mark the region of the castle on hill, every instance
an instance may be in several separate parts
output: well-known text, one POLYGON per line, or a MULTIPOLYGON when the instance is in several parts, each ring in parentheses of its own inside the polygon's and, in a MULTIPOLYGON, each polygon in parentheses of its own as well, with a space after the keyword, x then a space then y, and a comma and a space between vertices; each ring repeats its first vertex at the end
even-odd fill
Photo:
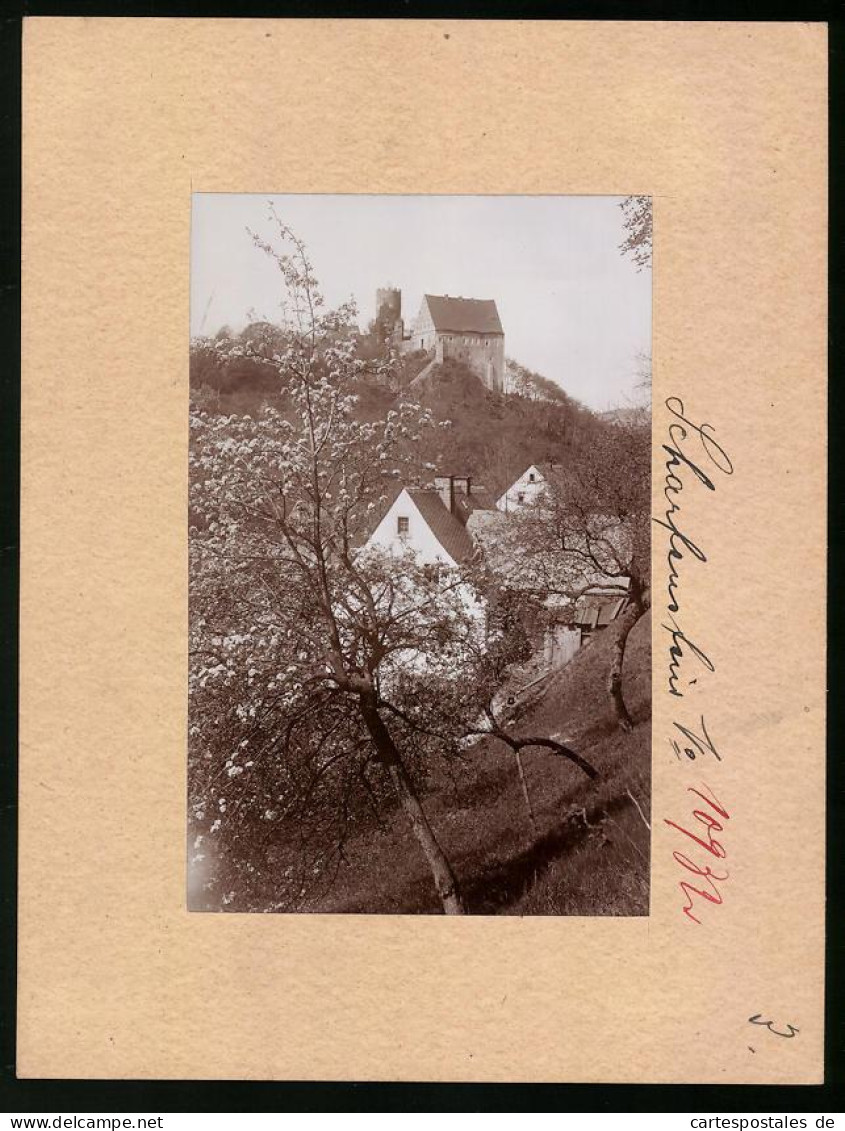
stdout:
POLYGON ((439 364, 448 359, 460 361, 476 374, 491 391, 502 392, 504 384, 504 333, 495 300, 424 294, 419 312, 407 333, 402 315, 401 290, 391 287, 376 290, 376 324, 384 335, 390 337, 403 353, 422 350, 431 355, 433 362, 439 364))

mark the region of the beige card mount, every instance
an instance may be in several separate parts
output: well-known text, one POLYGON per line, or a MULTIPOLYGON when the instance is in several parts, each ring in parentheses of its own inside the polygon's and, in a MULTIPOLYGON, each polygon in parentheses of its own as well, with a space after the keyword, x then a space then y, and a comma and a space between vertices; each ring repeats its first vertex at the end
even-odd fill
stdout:
POLYGON ((24 26, 19 1072, 23 1077, 819 1083, 823 1045, 826 234, 826 28, 819 24, 29 19, 24 26), (203 914, 188 911, 185 884, 188 628, 187 430, 191 202, 195 192, 650 196, 653 205, 652 762, 650 906, 635 917, 203 914), (690 542, 707 558, 692 568, 690 542))

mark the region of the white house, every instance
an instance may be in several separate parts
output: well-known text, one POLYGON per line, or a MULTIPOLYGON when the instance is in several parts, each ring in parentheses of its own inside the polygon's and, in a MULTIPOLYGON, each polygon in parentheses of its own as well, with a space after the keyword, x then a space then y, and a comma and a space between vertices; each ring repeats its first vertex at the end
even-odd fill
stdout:
POLYGON ((552 465, 544 464, 532 464, 513 483, 496 502, 496 507, 503 512, 511 512, 535 503, 547 486, 549 474, 553 471, 552 465))
POLYGON ((440 564, 455 568, 470 558, 476 549, 471 533, 474 513, 493 509, 493 502, 483 487, 473 485, 470 476, 436 476, 433 489, 403 488, 369 537, 366 546, 377 547, 398 554, 413 550, 422 564, 440 564))
MULTIPOLYGON (((433 488, 401 488, 363 547, 375 547, 399 557, 412 550, 421 564, 457 569, 480 548, 489 563, 500 572, 503 583, 516 589, 541 587, 547 580, 546 569, 533 558, 511 548, 504 556, 498 533, 507 526, 506 509, 517 510, 538 498, 547 482, 543 469, 552 470, 546 465, 531 465, 496 504, 483 487, 474 485, 468 476, 436 476, 433 488)), ((550 615, 542 641, 538 641, 546 665, 559 667, 567 663, 584 643, 611 624, 619 615, 626 602, 628 579, 593 576, 581 566, 582 595, 575 600, 550 595, 545 602, 550 615)), ((484 620, 484 605, 470 586, 462 583, 457 590, 466 609, 471 612, 481 626, 484 620)), ((561 564, 558 554, 548 564, 550 577, 561 564)), ((404 657, 403 663, 425 664, 423 657, 404 657)))
MULTIPOLYGON (((439 476, 431 489, 401 488, 363 547, 363 551, 377 549, 399 557, 412 552, 420 565, 437 567, 440 582, 449 584, 449 574, 471 558, 477 549, 471 533, 475 519, 484 514, 498 515, 492 500, 482 487, 475 487, 467 476, 439 476)), ((475 647, 483 641, 486 630, 486 604, 469 583, 458 577, 457 584, 449 585, 452 595, 457 598, 464 613, 469 615, 472 635, 477 634, 475 647)), ((392 663, 402 668, 430 669, 435 660, 429 655, 416 651, 404 651, 393 656, 392 663)), ((409 606, 413 605, 415 594, 412 586, 404 591, 409 606)), ((390 664, 384 677, 390 679, 390 664)))

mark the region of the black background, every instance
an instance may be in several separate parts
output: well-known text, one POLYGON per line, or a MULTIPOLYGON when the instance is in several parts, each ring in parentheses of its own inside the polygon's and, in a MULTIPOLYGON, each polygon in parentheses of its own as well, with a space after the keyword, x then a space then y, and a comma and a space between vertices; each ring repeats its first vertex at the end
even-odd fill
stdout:
MULTIPOLYGON (((845 234, 841 204, 845 185, 844 80, 845 3, 755 3, 739 0, 637 3, 633 0, 610 0, 509 3, 473 0, 386 0, 382 3, 245 0, 239 3, 73 2, 15 4, 0 2, 0 409, 0 743, 0 1111, 146 1113, 190 1111, 339 1112, 637 1111, 750 1112, 773 1115, 789 1112, 843 1112, 844 1010, 845 955, 842 948, 845 757, 842 752, 845 670, 845 623, 839 584, 845 525, 843 486, 845 460, 836 457, 843 434, 845 234), (18 1080, 15 1076, 15 986, 17 834, 17 719, 20 369, 20 120, 21 30, 23 17, 72 15, 168 17, 389 17, 408 18, 824 21, 829 23, 830 99, 830 440, 828 674, 829 700, 828 737, 828 891, 825 1085, 821 1086, 489 1084, 185 1081, 102 1081, 18 1080)), ((820 836, 816 815, 809 815, 805 830, 790 829, 790 836, 820 836)), ((792 911, 785 897, 781 920, 788 925, 792 911)), ((613 1017, 596 1017, 596 1025, 613 1026, 613 1017)))

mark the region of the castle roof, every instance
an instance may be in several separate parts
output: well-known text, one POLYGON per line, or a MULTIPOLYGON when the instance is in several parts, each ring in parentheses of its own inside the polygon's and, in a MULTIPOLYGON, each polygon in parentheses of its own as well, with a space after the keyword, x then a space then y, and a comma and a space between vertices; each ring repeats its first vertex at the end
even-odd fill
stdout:
POLYGON ((495 300, 484 300, 432 295, 425 294, 425 298, 436 330, 450 332, 472 332, 484 334, 503 334, 503 330, 499 317, 495 300))

